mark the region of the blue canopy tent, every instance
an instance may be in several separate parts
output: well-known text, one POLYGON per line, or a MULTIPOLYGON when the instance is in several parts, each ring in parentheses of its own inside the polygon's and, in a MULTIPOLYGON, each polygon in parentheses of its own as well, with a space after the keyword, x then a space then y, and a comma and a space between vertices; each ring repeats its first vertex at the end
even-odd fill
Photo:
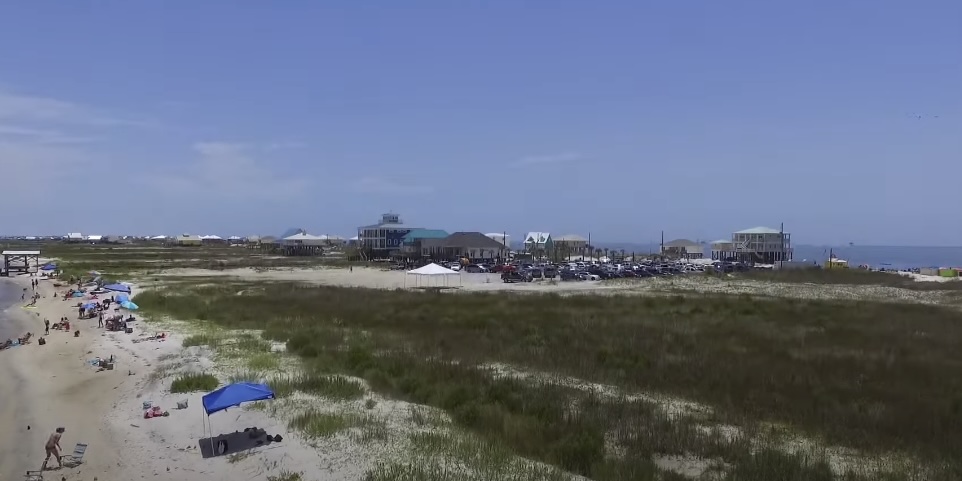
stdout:
POLYGON ((120 284, 110 284, 103 286, 103 288, 110 291, 130 293, 131 291, 130 287, 120 284))
POLYGON ((121 304, 130 300, 128 295, 124 294, 120 294, 116 296, 115 297, 115 301, 120 304, 121 304))
POLYGON ((224 386, 203 396, 202 401, 206 416, 205 431, 210 431, 211 441, 211 453, 214 453, 212 429, 210 425, 210 415, 244 403, 265 400, 274 399, 274 393, 267 385, 247 382, 241 382, 224 386))
POLYGON ((123 301, 119 305, 123 308, 129 310, 135 310, 140 309, 138 305, 128 300, 123 301))

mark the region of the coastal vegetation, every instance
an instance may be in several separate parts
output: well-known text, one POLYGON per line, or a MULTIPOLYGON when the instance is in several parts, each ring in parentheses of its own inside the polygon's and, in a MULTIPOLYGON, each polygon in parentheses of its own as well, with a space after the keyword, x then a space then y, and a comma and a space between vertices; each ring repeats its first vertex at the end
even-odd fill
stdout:
MULTIPOLYGON (((209 275, 186 277, 170 276, 169 268, 304 268, 327 264, 312 258, 275 258, 241 248, 207 247, 189 249, 56 246, 44 252, 60 258, 67 273, 85 274, 92 269, 118 279, 131 276, 150 286, 135 298, 152 326, 175 323, 191 358, 212 356, 228 376, 183 372, 183 360, 163 359, 150 379, 171 381, 170 392, 207 391, 225 380, 266 382, 280 400, 265 408, 314 441, 345 433, 360 442, 402 437, 405 455, 380 462, 366 473, 365 480, 562 480, 575 473, 596 480, 680 480, 700 477, 722 480, 945 480, 962 478, 962 465, 956 454, 962 446, 962 381, 951 375, 962 365, 960 314, 954 302, 944 305, 851 300, 854 289, 879 286, 947 300, 961 292, 958 282, 918 282, 898 275, 850 270, 765 271, 700 277, 697 282, 607 295, 480 292, 443 293, 334 287, 209 275), (790 292, 804 284, 847 290, 848 300, 792 298, 790 292), (721 295, 699 291, 701 284, 780 285, 786 289, 721 295), (406 423, 415 429, 398 430, 396 419, 389 424, 378 414, 400 402, 413 405, 406 423), (290 404, 309 397, 327 401, 327 407, 290 410, 290 404)), ((655 280, 628 280, 641 286, 655 280)))
MULTIPOLYGON (((483 442, 496 444, 519 456, 595 479, 681 479, 665 460, 695 458, 721 479, 883 479, 910 479, 924 469, 925 479, 954 479, 961 472, 955 456, 962 444, 962 381, 948 375, 962 365, 962 329, 956 311, 935 306, 865 302, 774 300, 746 296, 646 296, 451 294, 309 286, 297 284, 228 282, 152 290, 138 295, 138 303, 152 317, 191 320, 231 331, 260 332, 263 339, 248 338, 232 348, 261 355, 269 342, 283 343, 288 354, 302 359, 304 375, 285 378, 255 370, 245 377, 263 377, 283 391, 315 392, 343 399, 362 397, 364 388, 342 376, 360 378, 378 394, 444 410, 456 426, 483 442), (868 475, 858 464, 841 462, 853 450, 885 467, 868 475), (800 434, 812 443, 797 442, 800 434)), ((435 479, 441 467, 396 462, 373 469, 368 479, 435 479)), ((305 413, 291 424, 315 428, 334 425, 329 413, 305 413)), ((225 345, 213 334, 189 336, 188 345, 225 345)))
POLYGON ((155 274, 167 269, 188 268, 219 270, 238 268, 271 269, 284 268, 305 268, 321 266, 345 266, 349 264, 344 258, 297 256, 289 257, 281 256, 266 250, 231 247, 224 245, 173 248, 160 245, 115 245, 103 244, 97 245, 81 244, 48 243, 40 244, 5 244, 4 249, 41 249, 44 257, 68 260, 60 266, 66 276, 89 277, 89 272, 95 271, 111 278, 128 278, 134 275, 141 276, 155 274))
POLYGON ((177 378, 171 383, 170 392, 175 393, 182 393, 202 391, 210 391, 217 388, 219 384, 218 378, 210 374, 202 374, 194 373, 183 375, 177 378))
POLYGON ((863 286, 879 286, 900 288, 916 291, 955 291, 962 292, 962 282, 955 280, 944 282, 920 282, 910 277, 890 272, 872 271, 852 268, 854 269, 796 269, 774 270, 759 270, 727 275, 737 279, 747 279, 766 282, 801 283, 832 285, 863 286))

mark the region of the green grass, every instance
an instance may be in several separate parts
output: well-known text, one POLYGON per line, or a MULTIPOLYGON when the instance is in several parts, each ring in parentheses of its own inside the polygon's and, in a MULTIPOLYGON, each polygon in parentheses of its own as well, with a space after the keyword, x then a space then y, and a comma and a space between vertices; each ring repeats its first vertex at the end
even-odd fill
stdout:
POLYGON ((866 286, 873 285, 901 288, 922 291, 962 291, 962 282, 957 281, 945 282, 919 282, 910 277, 890 272, 881 272, 850 268, 851 269, 796 269, 774 270, 759 270, 733 274, 734 277, 770 282, 803 283, 866 286))
POLYGON ((219 384, 218 380, 215 376, 208 374, 186 374, 179 377, 172 382, 170 390, 171 393, 182 393, 202 391, 211 391, 217 388, 219 384))
POLYGON ((352 428, 360 428, 378 424, 373 418, 349 413, 326 413, 313 410, 309 410, 294 417, 289 423, 289 427, 299 431, 312 438, 326 438, 331 437, 340 432, 352 428))
POLYGON ((185 338, 182 343, 184 347, 205 346, 213 348, 218 346, 223 338, 215 334, 205 333, 203 334, 197 334, 191 335, 185 338))
POLYGON ((267 476, 267 481, 302 481, 302 473, 286 470, 282 470, 279 474, 267 476))
POLYGON ((263 376, 260 371, 250 371, 231 376, 231 382, 264 382, 270 387, 278 398, 288 397, 297 392, 314 395, 322 398, 340 401, 359 399, 366 393, 365 387, 358 382, 338 375, 324 374, 317 371, 308 372, 287 376, 263 376))
MULTIPOLYGON (((953 479, 960 473, 956 454, 962 446, 962 380, 949 374, 962 368, 962 328, 956 311, 924 305, 758 299, 747 296, 652 297, 418 293, 277 284, 250 286, 238 297, 239 284, 149 292, 137 296, 144 313, 169 315, 181 319, 201 319, 227 329, 262 330, 264 338, 287 343, 287 351, 304 359, 306 372, 340 372, 364 378, 376 392, 444 409, 458 426, 516 453, 597 479, 652 479, 647 475, 668 476, 651 465, 652 454, 694 455, 723 459, 741 479, 763 479, 773 473, 822 479, 821 460, 756 450, 744 440, 731 441, 704 433, 700 426, 726 421, 756 433, 760 422, 774 422, 827 443, 857 448, 872 453, 900 452, 919 457, 934 470, 923 474, 926 479, 953 479), (688 417, 668 419, 652 405, 625 398, 601 398, 575 390, 498 378, 474 365, 497 362, 609 384, 627 392, 641 391, 680 396, 710 405, 716 412, 707 419, 688 417), (633 456, 612 457, 606 439, 633 456)), ((300 421, 315 432, 331 432, 337 420, 300 421)), ((316 382, 320 393, 342 392, 326 377, 316 382)), ((402 472, 407 468, 385 465, 381 473, 402 472)), ((345 391, 356 397, 364 390, 351 387, 345 391)), ((908 470, 891 479, 908 479, 908 470)))
POLYGON ((272 371, 277 370, 280 366, 280 359, 276 354, 270 353, 257 353, 247 359, 247 368, 251 370, 260 372, 265 371, 272 371))
POLYGON ((59 242, 29 243, 8 242, 0 245, 4 249, 40 249, 44 257, 60 259, 60 268, 66 276, 87 277, 88 271, 95 270, 112 279, 122 279, 159 273, 166 269, 177 268, 196 268, 218 270, 246 267, 266 269, 327 266, 363 265, 349 262, 342 258, 318 257, 281 257, 267 250, 255 250, 223 246, 169 247, 148 243, 128 245, 105 245, 67 244, 59 242))

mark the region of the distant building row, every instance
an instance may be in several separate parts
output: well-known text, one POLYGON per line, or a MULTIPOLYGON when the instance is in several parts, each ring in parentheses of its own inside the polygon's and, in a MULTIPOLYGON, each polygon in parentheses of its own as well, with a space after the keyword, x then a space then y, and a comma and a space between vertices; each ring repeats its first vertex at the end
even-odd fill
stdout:
MULTIPOLYGON (((791 235, 783 231, 766 227, 757 227, 738 231, 733 233, 730 239, 720 239, 710 243, 710 257, 715 260, 730 260, 769 264, 773 264, 783 261, 791 261, 793 256, 793 249, 791 245, 791 235)), ((686 239, 679 239, 663 243, 661 250, 664 255, 694 259, 699 259, 705 256, 704 244, 686 239)))

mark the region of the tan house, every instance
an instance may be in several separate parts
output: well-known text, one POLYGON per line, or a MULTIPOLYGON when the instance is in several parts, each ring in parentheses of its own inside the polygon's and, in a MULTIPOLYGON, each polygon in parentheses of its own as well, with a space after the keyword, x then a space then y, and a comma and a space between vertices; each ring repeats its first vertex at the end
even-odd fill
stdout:
POLYGON ((572 234, 567 234, 553 239, 553 245, 554 249, 563 255, 584 255, 586 252, 588 244, 588 240, 586 238, 572 234))
POLYGON ((661 250, 661 254, 672 257, 690 259, 700 259, 704 257, 704 248, 701 243, 685 239, 677 239, 663 244, 661 250))
POLYGON ((185 234, 178 235, 175 240, 176 245, 181 246, 198 246, 202 245, 203 241, 200 235, 185 234))

